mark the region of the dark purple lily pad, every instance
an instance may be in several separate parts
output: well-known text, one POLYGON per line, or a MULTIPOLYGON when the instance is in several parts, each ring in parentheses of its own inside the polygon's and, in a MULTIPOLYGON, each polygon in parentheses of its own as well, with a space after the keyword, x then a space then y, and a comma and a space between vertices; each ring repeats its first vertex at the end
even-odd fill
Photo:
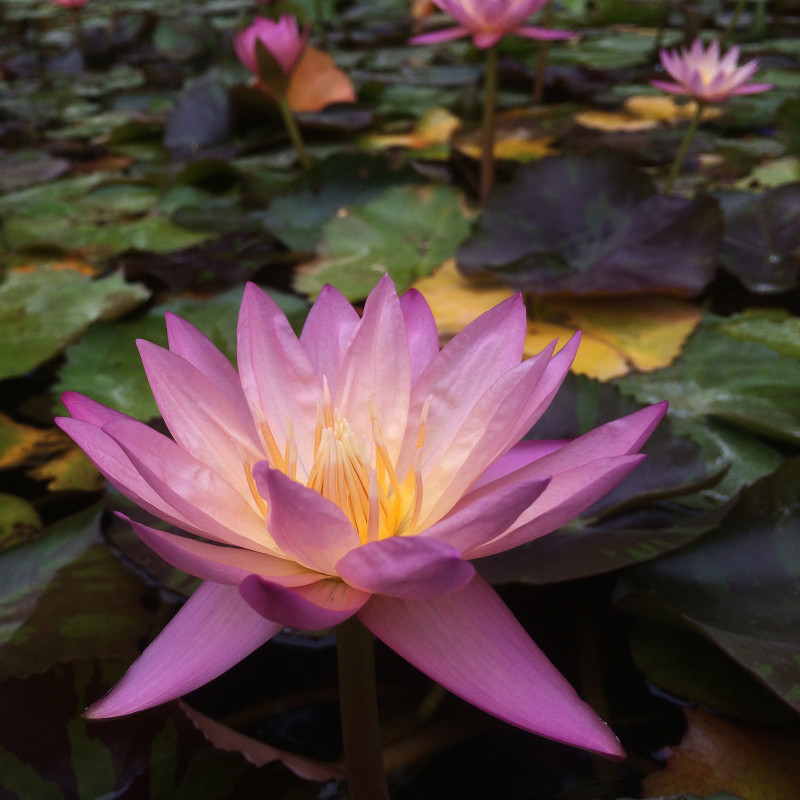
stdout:
POLYGON ((722 234, 722 215, 715 200, 706 196, 692 199, 661 195, 631 161, 610 152, 587 157, 569 156, 548 158, 519 170, 511 181, 494 189, 473 234, 457 252, 458 267, 467 276, 489 270, 516 289, 543 294, 625 294, 659 291, 689 295, 701 293, 714 275, 722 234))

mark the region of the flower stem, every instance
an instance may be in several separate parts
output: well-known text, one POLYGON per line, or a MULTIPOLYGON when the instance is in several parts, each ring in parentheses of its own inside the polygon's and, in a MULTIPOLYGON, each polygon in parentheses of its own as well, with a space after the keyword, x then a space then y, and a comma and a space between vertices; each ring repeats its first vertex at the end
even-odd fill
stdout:
POLYGON ((734 32, 743 11, 745 3, 745 0, 738 0, 731 18, 720 38, 719 43, 721 49, 724 49, 727 45, 730 38, 734 32))
POLYGON ((290 140, 303 170, 308 171, 312 165, 312 161, 305 147, 299 127, 295 119, 287 97, 283 96, 278 101, 281 114, 290 140))
POLYGON ((668 194, 672 191, 674 184, 684 160, 690 143, 697 129, 703 111, 705 107, 705 102, 697 101, 697 108, 684 137, 682 141, 677 155, 672 165, 664 190, 664 194, 668 194))
POLYGON ((390 800, 383 761, 378 715, 373 642, 372 635, 355 616, 336 626, 341 720, 349 797, 353 800, 390 800))
MULTIPOLYGON (((537 42, 538 48, 535 77, 533 91, 533 102, 538 105, 542 103, 544 92, 545 80, 550 44, 549 40, 544 39, 537 42)), ((547 28, 551 27, 553 14, 552 9, 553 3, 548 3, 544 11, 541 26, 547 28)))
POLYGON ((480 176, 480 199, 481 205, 485 204, 491 191, 494 180, 494 134, 498 68, 498 60, 497 45, 487 48, 485 70, 482 142, 480 176))

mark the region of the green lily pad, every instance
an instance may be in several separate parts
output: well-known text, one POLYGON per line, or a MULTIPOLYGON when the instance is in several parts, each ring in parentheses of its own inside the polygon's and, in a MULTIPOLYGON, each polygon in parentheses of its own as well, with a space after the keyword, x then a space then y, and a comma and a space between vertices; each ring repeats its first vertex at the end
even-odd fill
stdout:
POLYGON ((716 201, 706 196, 690 199, 661 195, 633 163, 613 153, 600 153, 591 157, 568 156, 546 158, 519 170, 511 181, 496 188, 490 197, 471 237, 460 247, 457 256, 459 269, 468 276, 489 270, 516 289, 540 293, 625 294, 664 290, 692 295, 701 292, 714 275, 722 234, 722 216, 716 201))
POLYGON ((725 217, 725 230, 721 255, 721 265, 737 277, 751 292, 760 293, 783 292, 795 288, 800 282, 800 183, 789 183, 758 195, 748 192, 728 192, 718 195, 725 217))
POLYGON ((783 355, 765 344, 755 341, 743 341, 727 334, 724 323, 716 323, 710 326, 704 325, 689 339, 681 356, 670 367, 646 374, 630 375, 614 381, 623 391, 631 393, 641 402, 654 402, 661 399, 669 399, 672 418, 680 422, 682 432, 704 426, 708 417, 721 421, 731 426, 780 441, 800 443, 800 361, 783 355))
POLYGON ((800 484, 800 457, 790 458, 775 472, 744 491, 723 526, 686 547, 625 572, 617 589, 617 602, 625 610, 651 618, 655 615, 676 617, 714 643, 793 709, 800 710, 800 606, 795 599, 800 596, 800 551, 797 547, 797 532, 800 521, 800 506, 797 489, 800 484))
POLYGON ((58 571, 84 553, 97 541, 99 536, 98 509, 92 508, 54 524, 34 540, 22 543, 3 552, 0 556, 2 581, 0 585, 0 647, 10 641, 33 613, 38 601, 58 571))
MULTIPOLYGON (((138 337, 166 346, 167 340, 164 318, 165 311, 172 311, 190 321, 208 336, 231 360, 235 359, 236 343, 236 327, 243 289, 239 287, 208 300, 185 299, 154 308, 140 318, 110 325, 98 324, 92 327, 81 341, 68 348, 55 390, 58 395, 67 390, 75 390, 111 407, 141 419, 158 417, 158 410, 149 387, 135 343, 138 337)), ((304 301, 290 295, 272 292, 273 299, 281 306, 295 325, 301 325, 308 308, 304 301)), ((53 411, 64 414, 63 406, 59 403, 53 411)))
POLYGON ((0 553, 37 534, 42 529, 42 521, 36 509, 25 499, 6 493, 0 493, 0 553))
POLYGON ((58 354, 66 345, 75 340, 95 321, 115 319, 125 314, 148 298, 149 292, 141 285, 125 283, 121 275, 116 273, 100 279, 93 279, 74 270, 41 268, 28 272, 16 271, 9 274, 0 286, 0 340, 14 343, 14 347, 4 347, 0 352, 0 378, 24 374, 58 354))
POLYGON ((405 186, 393 188, 362 206, 351 207, 325 225, 322 240, 318 246, 318 259, 298 271, 293 287, 315 298, 327 282, 335 286, 351 301, 363 299, 386 272, 392 277, 399 293, 405 291, 417 279, 429 274, 447 259, 453 256, 458 245, 469 233, 469 219, 462 206, 460 193, 449 187, 426 187, 405 186))

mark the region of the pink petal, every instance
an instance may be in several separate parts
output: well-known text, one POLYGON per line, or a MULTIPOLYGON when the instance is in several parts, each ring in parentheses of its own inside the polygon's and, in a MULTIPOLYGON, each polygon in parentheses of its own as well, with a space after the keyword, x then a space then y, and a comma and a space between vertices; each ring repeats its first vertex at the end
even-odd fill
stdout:
POLYGON ((272 432, 280 453, 284 452, 288 418, 293 421, 299 463, 310 463, 313 453, 314 433, 318 403, 322 400, 322 387, 304 350, 298 341, 283 312, 266 293, 250 282, 246 287, 240 312, 238 331, 238 363, 242 386, 250 404, 254 419, 259 423, 262 419, 272 432))
POLYGON ((320 630, 337 625, 350 617, 360 609, 369 598, 369 594, 360 591, 336 579, 321 580, 308 585, 291 588, 252 575, 245 579, 239 587, 240 594, 250 607, 263 616, 279 620, 284 626, 307 630, 320 630))
POLYGON ((682 95, 687 95, 691 93, 684 87, 679 84, 671 82, 656 80, 651 80, 650 84, 655 87, 667 92, 682 95))
POLYGON ((475 574, 474 567, 461 559, 460 553, 452 545, 424 536, 392 537, 368 543, 347 553, 336 565, 336 572, 348 583, 370 593, 387 595, 410 600, 424 600, 461 589, 475 574))
POLYGON ((470 31, 463 27, 457 26, 413 37, 409 41, 410 44, 433 44, 450 41, 470 35, 470 31))
POLYGON ((201 585, 178 613, 131 667, 110 693, 87 709, 83 716, 93 719, 125 715, 161 704, 194 690, 215 678, 254 651, 281 629, 281 625, 263 618, 251 609, 241 598, 236 587, 207 582, 201 585))
POLYGON ((363 623, 401 656, 444 687, 476 706, 514 725, 552 739, 606 755, 622 757, 624 753, 612 732, 580 698, 535 644, 497 595, 480 576, 476 575, 470 583, 458 592, 425 601, 410 601, 374 595, 358 614, 363 623))
POLYGON ((473 43, 480 49, 486 49, 492 46, 498 42, 506 32, 495 32, 491 33, 481 32, 472 32, 473 43))
POLYGON ((105 406, 77 392, 67 391, 62 394, 61 399, 67 409, 73 418, 101 427, 107 423, 123 419, 128 420, 135 420, 131 416, 105 406))
POLYGON ((168 311, 165 316, 170 350, 184 359, 201 371, 227 400, 249 437, 257 441, 257 436, 248 404, 241 386, 239 375, 229 361, 214 345, 211 341, 187 321, 168 311))
POLYGON ((174 534, 150 527, 118 514, 123 519, 130 523, 138 535, 151 549, 172 566, 204 580, 236 586, 249 575, 254 574, 288 585, 300 585, 318 580, 319 575, 304 568, 291 560, 260 552, 236 547, 221 546, 174 534))
MULTIPOLYGON (((494 539, 478 545, 462 554, 469 559, 479 558, 508 550, 551 532, 572 520, 615 487, 644 459, 645 455, 629 455, 598 459, 566 471, 553 475, 547 487, 529 509, 522 513, 509 529, 494 539)), ((522 469, 527 473, 535 472, 536 464, 522 469)), ((496 482, 502 485, 509 477, 496 482)))
POLYGON ((411 372, 407 332, 400 305, 393 283, 388 276, 384 276, 368 297, 361 322, 342 360, 334 403, 358 434, 371 437, 373 415, 378 421, 385 444, 391 458, 396 460, 406 426, 410 394, 411 372))
POLYGON ((421 293, 414 289, 410 289, 400 299, 401 310, 404 318, 408 338, 411 363, 411 382, 413 386, 430 363, 435 359, 439 352, 439 339, 437 326, 429 305, 421 293))
POLYGON ((326 377, 331 395, 334 394, 338 379, 339 365, 359 322, 359 315, 340 291, 326 284, 309 312, 300 337, 300 342, 308 357, 319 381, 326 377))
POLYGON ((566 444, 568 440, 521 440, 504 455, 493 462, 471 487, 474 490, 491 482, 507 475, 561 448, 566 444))
POLYGON ((573 32, 530 26, 519 26, 512 32, 517 35, 538 40, 561 40, 573 38, 577 35, 573 32))
POLYGON ((304 486, 277 470, 271 469, 266 462, 260 462, 253 468, 253 475, 258 489, 268 506, 267 526, 272 538, 284 554, 311 569, 330 575, 335 574, 334 565, 345 553, 361 544, 357 531, 341 509, 317 492, 304 486))
POLYGON ((113 486, 148 512, 192 533, 201 534, 200 530, 191 524, 187 519, 160 496, 144 479, 135 468, 127 455, 114 439, 90 422, 69 418, 56 418, 55 422, 86 454, 97 468, 113 486))
POLYGON ((471 551, 474 547, 494 539, 511 526, 520 515, 535 502, 549 484, 551 478, 538 475, 528 478, 522 471, 518 480, 507 480, 502 486, 492 485, 472 491, 463 498, 446 517, 424 531, 424 536, 438 539, 451 545, 462 553, 471 551))
POLYGON ((242 461, 253 462, 263 457, 256 443, 242 426, 223 394, 197 368, 181 357, 150 342, 139 340, 137 343, 152 391, 167 427, 175 440, 181 447, 202 462, 226 474, 240 492, 248 492, 248 484, 242 461))
POLYGON ((170 439, 137 422, 119 421, 105 426, 104 430, 120 445, 139 474, 168 504, 176 510, 207 538, 250 549, 269 550, 271 545, 263 518, 258 511, 221 476, 183 450, 170 439))

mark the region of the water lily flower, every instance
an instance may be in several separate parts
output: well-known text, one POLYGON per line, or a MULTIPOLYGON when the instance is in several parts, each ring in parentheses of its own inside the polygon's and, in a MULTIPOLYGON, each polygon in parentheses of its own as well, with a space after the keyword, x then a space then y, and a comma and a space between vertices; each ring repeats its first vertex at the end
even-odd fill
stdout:
POLYGON ((504 36, 511 34, 534 39, 563 39, 572 37, 573 33, 537 27, 523 24, 527 18, 541 9, 547 4, 548 0, 432 0, 438 7, 456 20, 457 26, 415 37, 410 40, 414 44, 438 43, 471 35, 476 46, 482 49, 490 48, 504 36))
POLYGON ((78 9, 84 6, 89 0, 54 0, 56 3, 65 8, 72 9, 78 9))
POLYGON ((735 95, 745 95, 762 92, 773 87, 770 83, 748 83, 759 65, 756 58, 737 68, 739 48, 734 46, 721 58, 719 43, 714 39, 706 50, 698 37, 688 49, 660 52, 661 64, 675 81, 651 80, 652 85, 670 93, 689 96, 706 103, 722 102, 735 95))
POLYGON ((296 17, 284 13, 277 21, 259 17, 250 26, 236 34, 234 38, 234 49, 240 61, 256 76, 260 75, 256 48, 258 41, 271 53, 286 77, 290 75, 305 48, 309 34, 308 25, 301 32, 296 17))
POLYGON ((637 453, 664 413, 664 404, 649 407, 567 442, 520 440, 547 408, 567 373, 578 346, 577 335, 556 353, 555 343, 533 358, 521 362, 527 315, 519 294, 485 313, 440 350, 435 322, 426 301, 414 290, 399 298, 389 277, 384 277, 368 297, 361 317, 333 287, 326 287, 312 308, 299 338, 270 296, 251 283, 245 290, 238 326, 238 372, 207 338, 180 317, 167 314, 169 350, 143 340, 137 342, 149 382, 171 437, 72 391, 62 398, 72 416, 57 420, 113 485, 145 509, 191 535, 185 536, 130 521, 139 536, 167 562, 205 581, 110 693, 87 710, 90 718, 121 716, 171 700, 217 677, 286 626, 322 630, 355 616, 376 636, 435 681, 475 705, 519 727, 595 752, 620 756, 618 740, 556 670, 471 562, 541 537, 572 519, 623 479, 645 457, 637 453))

